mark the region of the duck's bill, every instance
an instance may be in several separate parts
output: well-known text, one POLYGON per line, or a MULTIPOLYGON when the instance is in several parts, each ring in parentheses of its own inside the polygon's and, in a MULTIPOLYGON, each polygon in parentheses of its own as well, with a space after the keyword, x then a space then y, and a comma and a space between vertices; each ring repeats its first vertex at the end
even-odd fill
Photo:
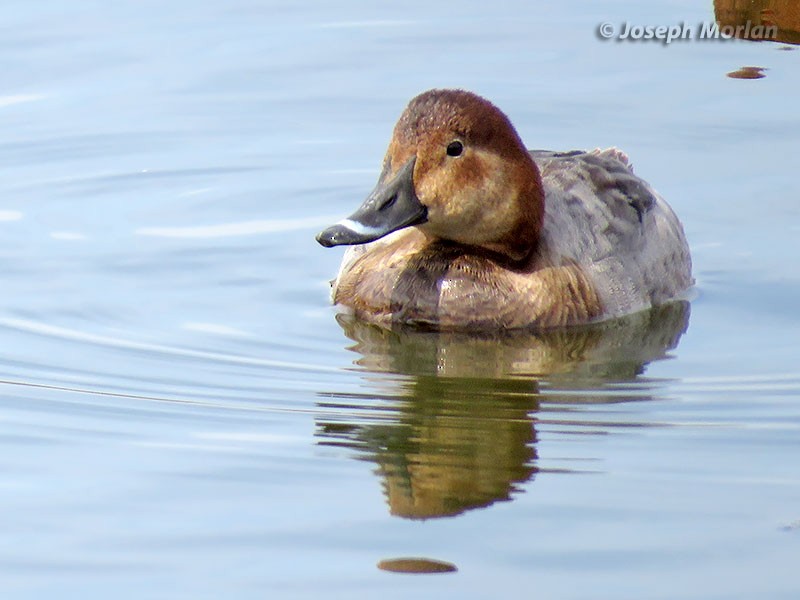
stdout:
POLYGON ((389 175, 389 168, 385 168, 375 188, 358 210, 349 217, 329 227, 317 235, 316 240, 325 247, 368 243, 400 229, 423 223, 427 220, 427 209, 416 196, 413 181, 414 157, 393 176, 389 175))

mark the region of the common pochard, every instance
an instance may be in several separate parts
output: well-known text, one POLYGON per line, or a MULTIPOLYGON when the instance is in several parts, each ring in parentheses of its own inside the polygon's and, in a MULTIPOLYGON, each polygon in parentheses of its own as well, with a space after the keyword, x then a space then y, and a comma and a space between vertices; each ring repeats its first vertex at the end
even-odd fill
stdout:
POLYGON ((403 324, 442 330, 490 330, 527 327, 546 328, 576 325, 612 318, 679 298, 693 283, 690 254, 681 223, 669 206, 646 182, 634 175, 626 155, 617 149, 566 152, 528 151, 505 114, 484 98, 464 90, 430 90, 412 99, 396 124, 377 185, 356 212, 321 232, 316 240, 324 246, 350 245, 332 287, 332 302, 349 308, 361 319, 384 326, 403 324))

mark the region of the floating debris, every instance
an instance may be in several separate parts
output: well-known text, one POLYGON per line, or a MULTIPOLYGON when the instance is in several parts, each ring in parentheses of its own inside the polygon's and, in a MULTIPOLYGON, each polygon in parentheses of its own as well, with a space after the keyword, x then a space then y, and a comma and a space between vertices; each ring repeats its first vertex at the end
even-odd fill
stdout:
POLYGON ((791 522, 784 525, 779 528, 783 531, 787 531, 788 532, 800 530, 800 520, 796 520, 796 521, 791 522))
POLYGON ((398 558, 381 560, 377 565, 379 569, 386 571, 398 573, 419 574, 429 574, 455 572, 458 570, 456 566, 447 562, 425 558, 410 557, 406 558, 398 558))
POLYGON ((764 71, 768 69, 764 67, 748 66, 743 66, 737 70, 727 73, 727 76, 731 78, 742 79, 758 79, 766 77, 764 71))

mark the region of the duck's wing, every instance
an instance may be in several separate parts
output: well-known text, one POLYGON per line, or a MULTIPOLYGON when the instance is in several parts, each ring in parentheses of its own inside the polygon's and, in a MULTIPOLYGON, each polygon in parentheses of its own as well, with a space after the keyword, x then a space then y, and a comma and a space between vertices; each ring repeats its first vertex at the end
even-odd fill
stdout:
POLYGON ((635 175, 625 154, 614 148, 605 150, 563 152, 531 151, 532 156, 541 170, 546 204, 542 243, 543 258, 554 264, 578 264, 595 286, 608 316, 627 313, 676 298, 692 285, 690 254, 681 223, 667 203, 646 182, 635 175))

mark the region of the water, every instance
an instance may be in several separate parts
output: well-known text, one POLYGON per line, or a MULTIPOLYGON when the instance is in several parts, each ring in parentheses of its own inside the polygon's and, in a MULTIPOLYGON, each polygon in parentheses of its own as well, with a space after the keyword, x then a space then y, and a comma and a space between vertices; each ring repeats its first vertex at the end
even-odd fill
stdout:
POLYGON ((353 0, 335 5, 237 1, 225 3, 53 2, 6 2, 0 22, 3 86, 0 92, 0 248, 3 288, 0 312, 0 579, 4 598, 433 597, 479 598, 523 593, 544 598, 795 598, 800 590, 796 567, 800 543, 800 376, 798 372, 800 273, 797 267, 800 52, 772 42, 603 42, 594 34, 599 23, 692 24, 712 18, 712 7, 690 2, 490 6, 484 3, 379 5, 353 0), (318 248, 312 237, 322 226, 351 212, 372 187, 393 123, 410 96, 433 86, 460 86, 484 94, 505 110, 531 147, 563 149, 618 145, 681 215, 693 250, 697 287, 694 301, 604 327, 544 336, 519 335, 495 339, 380 332, 339 317, 326 301, 341 253, 318 248), (414 576, 384 571, 408 556, 451 564, 457 572, 414 576), (746 65, 767 67, 763 80, 736 80, 724 74, 746 65))

